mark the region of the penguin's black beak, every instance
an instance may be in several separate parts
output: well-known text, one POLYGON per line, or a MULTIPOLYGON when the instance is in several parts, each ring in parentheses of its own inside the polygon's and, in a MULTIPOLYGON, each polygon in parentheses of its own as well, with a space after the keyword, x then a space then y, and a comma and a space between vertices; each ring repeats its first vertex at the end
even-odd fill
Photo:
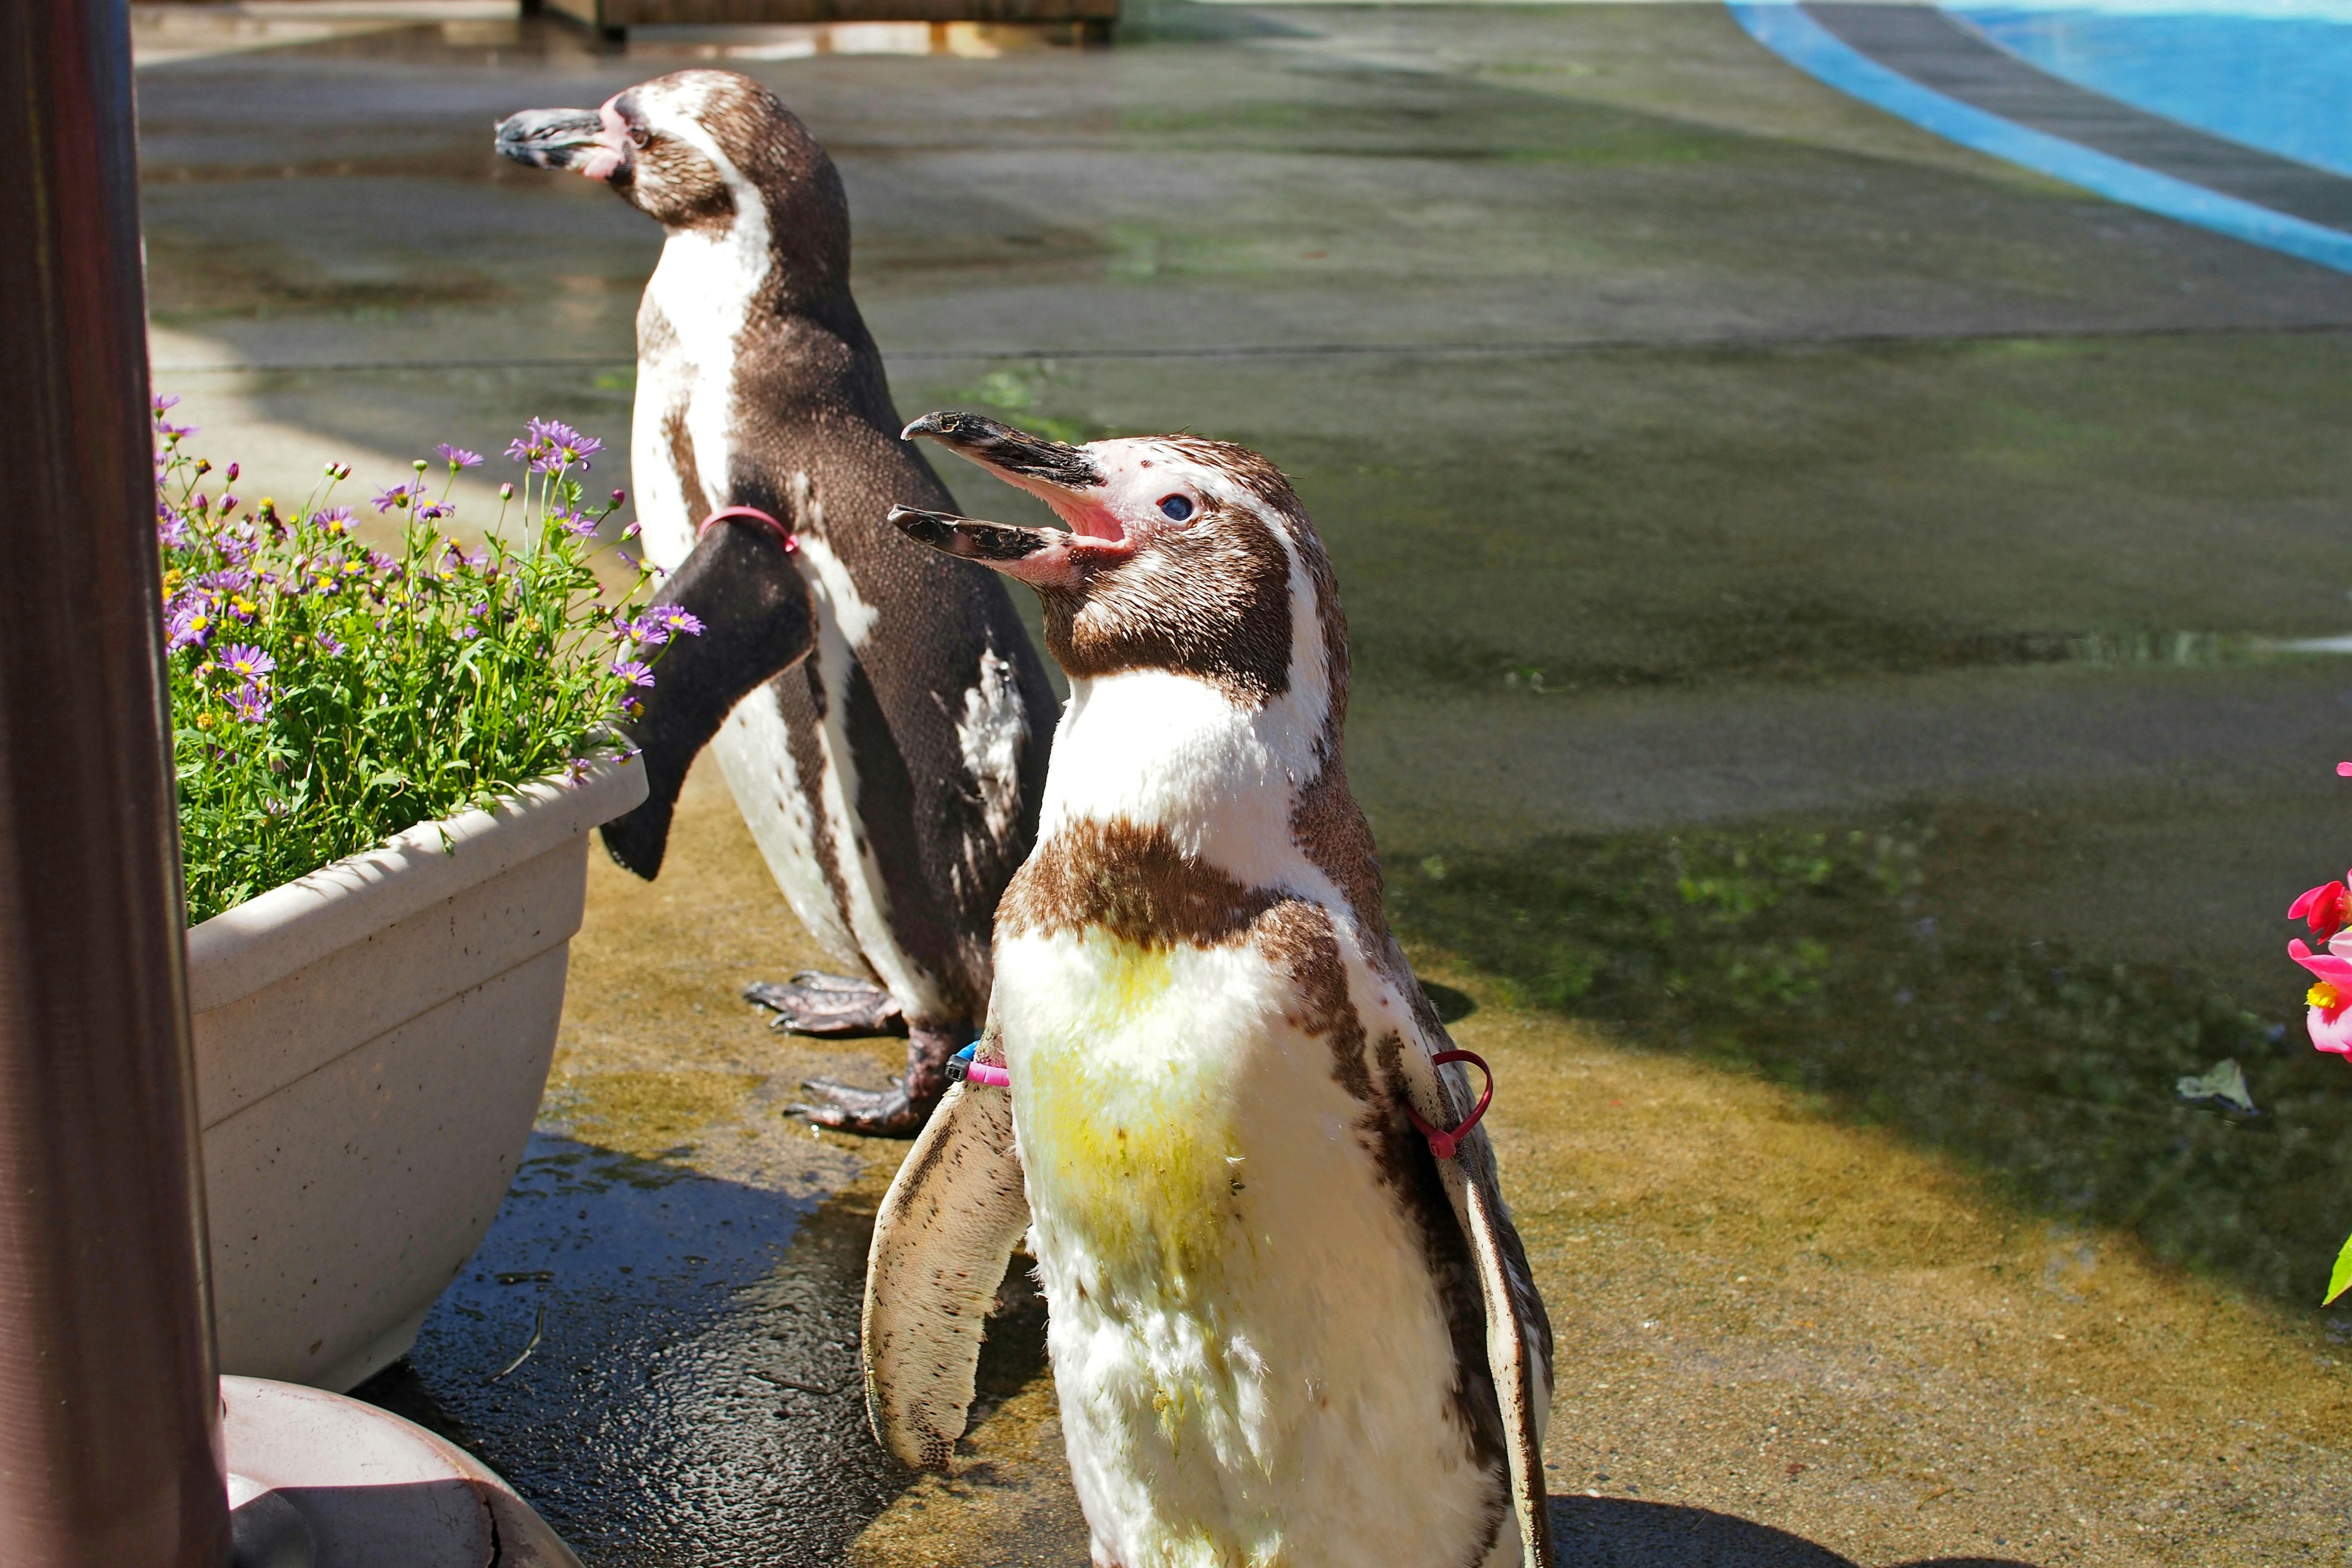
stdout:
POLYGON ((506 158, 536 168, 555 170, 578 169, 587 174, 599 154, 613 152, 602 115, 598 110, 569 109, 543 109, 521 111, 500 121, 496 129, 496 151, 506 158))
POLYGON ((1023 431, 974 414, 943 410, 924 416, 905 426, 901 439, 928 437, 973 462, 1025 489, 1047 488, 1065 492, 1090 490, 1104 483, 1100 470, 1083 448, 1023 431))
POLYGON ((887 519, 912 540, 951 555, 1012 570, 1014 564, 1061 547, 1066 537, 1059 531, 1003 524, 896 504, 887 519))

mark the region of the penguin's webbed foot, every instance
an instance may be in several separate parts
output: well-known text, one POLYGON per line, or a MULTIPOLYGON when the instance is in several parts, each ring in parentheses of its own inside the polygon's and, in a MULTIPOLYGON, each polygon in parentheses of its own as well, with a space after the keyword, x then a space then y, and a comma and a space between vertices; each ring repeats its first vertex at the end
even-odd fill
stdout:
POLYGON ((909 1027, 905 1075, 882 1089, 864 1089, 830 1079, 807 1080, 803 1086, 829 1103, 789 1105, 783 1112, 820 1125, 869 1136, 910 1137, 920 1131, 950 1084, 946 1067, 954 1052, 970 1041, 974 1032, 968 1024, 959 1020, 914 1026, 909 1027))
POLYGON ((801 1118, 814 1124, 867 1136, 910 1137, 921 1131, 936 1100, 918 1106, 901 1082, 880 1090, 861 1089, 829 1079, 805 1080, 803 1087, 831 1103, 787 1105, 783 1114, 801 1118))
POLYGON ((863 980, 803 970, 783 984, 762 982, 751 984, 742 993, 747 1000, 775 1012, 771 1027, 814 1036, 840 1037, 893 1033, 905 1026, 901 1009, 887 991, 863 980))

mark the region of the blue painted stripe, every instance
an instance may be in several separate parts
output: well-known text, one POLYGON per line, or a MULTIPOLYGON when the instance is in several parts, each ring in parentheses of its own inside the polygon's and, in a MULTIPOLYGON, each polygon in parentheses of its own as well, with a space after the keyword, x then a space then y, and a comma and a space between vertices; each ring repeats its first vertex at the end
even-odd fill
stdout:
POLYGON ((2116 201, 2352 274, 2352 236, 2201 187, 2024 126, 1927 89, 1862 54, 1817 23, 1793 0, 1727 0, 1738 23, 1759 42, 1812 76, 1848 94, 1951 141, 2031 169, 2116 201))

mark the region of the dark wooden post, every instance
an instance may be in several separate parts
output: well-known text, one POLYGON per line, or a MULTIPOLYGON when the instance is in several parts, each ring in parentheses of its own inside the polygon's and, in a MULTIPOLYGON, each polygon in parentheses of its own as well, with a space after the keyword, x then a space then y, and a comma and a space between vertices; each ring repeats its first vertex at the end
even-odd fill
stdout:
POLYGON ((11 1568, 215 1568, 229 1556, 183 963, 173 798, 167 758, 128 18, 125 0, 12 0, 0 9, 0 123, 11 166, 0 190, 0 521, 6 600, 0 604, 0 1562, 11 1568))

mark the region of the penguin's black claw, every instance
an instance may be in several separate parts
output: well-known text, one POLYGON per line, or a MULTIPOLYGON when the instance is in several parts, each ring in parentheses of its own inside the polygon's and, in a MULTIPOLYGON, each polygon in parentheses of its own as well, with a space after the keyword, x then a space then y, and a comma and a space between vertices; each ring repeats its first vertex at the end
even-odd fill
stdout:
POLYGON ((867 1136, 911 1137, 921 1131, 937 1099, 918 1105, 901 1082, 881 1090, 866 1089, 827 1079, 806 1080, 802 1087, 833 1102, 828 1104, 793 1104, 786 1106, 784 1115, 801 1118, 817 1125, 867 1136))
POLYGON ((783 984, 761 982, 750 984, 742 994, 747 1000, 774 1012, 772 1027, 811 1036, 848 1037, 899 1033, 906 1026, 899 1005, 883 989, 862 980, 803 970, 783 984))

